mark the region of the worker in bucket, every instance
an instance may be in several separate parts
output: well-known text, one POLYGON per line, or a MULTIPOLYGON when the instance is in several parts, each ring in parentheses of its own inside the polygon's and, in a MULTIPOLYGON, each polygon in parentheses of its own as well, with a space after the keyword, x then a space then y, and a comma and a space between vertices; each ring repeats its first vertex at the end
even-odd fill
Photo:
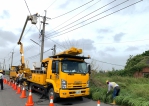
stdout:
POLYGON ((108 88, 107 95, 109 93, 111 89, 113 89, 113 93, 112 97, 113 99, 113 103, 110 103, 114 105, 115 103, 116 105, 115 101, 115 97, 119 95, 120 89, 119 85, 118 84, 114 82, 110 82, 108 79, 106 82, 108 86, 108 88))

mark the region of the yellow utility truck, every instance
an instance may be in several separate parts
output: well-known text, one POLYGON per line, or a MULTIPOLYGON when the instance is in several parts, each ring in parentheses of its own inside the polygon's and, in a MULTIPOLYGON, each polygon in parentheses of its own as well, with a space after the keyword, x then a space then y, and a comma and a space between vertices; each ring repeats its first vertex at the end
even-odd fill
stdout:
POLYGON ((15 80, 16 76, 16 72, 18 71, 19 67, 20 66, 11 66, 10 70, 9 71, 9 78, 15 80))
POLYGON ((78 48, 73 47, 53 56, 50 56, 42 61, 41 66, 41 70, 32 70, 32 74, 30 79, 27 79, 28 87, 32 89, 33 92, 34 90, 39 92, 46 96, 51 97, 49 96, 53 95, 54 100, 52 101, 57 102, 58 98, 73 98, 73 97, 77 98, 82 99, 82 97, 89 95, 90 91, 89 85, 90 67, 90 66, 86 61, 85 63, 85 59, 90 59, 90 57, 88 56, 86 57, 78 55, 82 54, 82 49, 78 49, 78 48))

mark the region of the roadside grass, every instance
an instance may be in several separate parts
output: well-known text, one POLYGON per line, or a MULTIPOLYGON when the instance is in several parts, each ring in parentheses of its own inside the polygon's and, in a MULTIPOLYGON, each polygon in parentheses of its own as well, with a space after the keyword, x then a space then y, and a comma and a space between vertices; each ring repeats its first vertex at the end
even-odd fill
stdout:
POLYGON ((112 81, 118 83, 121 89, 120 94, 120 95, 116 97, 116 103, 117 105, 130 106, 149 106, 149 79, 147 78, 139 78, 127 77, 115 76, 111 76, 109 77, 107 73, 93 73, 91 76, 90 85, 90 89, 91 87, 89 98, 90 98, 97 101, 98 100, 99 100, 105 103, 111 103, 112 101, 112 91, 107 95, 106 96, 107 89, 106 80, 112 81))

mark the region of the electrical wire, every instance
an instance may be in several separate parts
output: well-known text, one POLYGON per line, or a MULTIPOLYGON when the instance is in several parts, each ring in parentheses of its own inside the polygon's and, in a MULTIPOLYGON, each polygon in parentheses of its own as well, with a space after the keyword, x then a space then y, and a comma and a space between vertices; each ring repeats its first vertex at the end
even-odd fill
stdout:
POLYGON ((126 66, 115 64, 106 62, 94 59, 91 59, 102 63, 111 64, 112 65, 125 67, 126 66))
MULTIPOLYGON (((29 31, 32 27, 33 25, 26 31, 27 32, 23 35, 25 36, 29 31)), ((14 49, 19 45, 15 45, 17 46, 14 46, 12 50, 14 51, 14 49)), ((12 57, 15 57, 19 55, 19 53, 18 53, 14 55, 17 55, 12 57)), ((10 59, 9 58, 9 60, 10 60, 10 59)))
POLYGON ((58 18, 65 15, 78 9, 88 4, 93 1, 95 0, 92 0, 88 2, 72 10, 61 15, 57 16, 53 18, 51 18, 51 20, 54 19, 58 18))
MULTIPOLYGON (((40 53, 37 54, 27 58, 28 59, 34 58, 40 55, 40 53)), ((45 53, 51 50, 51 48, 47 50, 42 53, 45 53)))
MULTIPOLYGON (((104 18, 109 16, 113 14, 118 12, 127 8, 140 2, 144 0, 140 0, 140 1, 133 3, 125 7, 113 12, 102 17, 92 21, 83 25, 68 31, 58 35, 50 37, 51 38, 52 38, 65 34, 80 28, 92 23, 104 18)), ((49 39, 49 37, 45 37, 48 39, 49 39)))
MULTIPOLYGON (((71 13, 69 13, 93 1, 93 0, 83 5, 76 8, 74 10, 72 10, 66 13, 65 14, 71 13)), ((26 5, 28 7, 27 3, 25 1, 26 5)), ((39 28, 36 25, 37 29, 39 28)), ((63 46, 57 43, 58 45, 63 46)), ((52 41, 55 42, 52 40, 52 41)), ((28 9, 29 10, 29 8, 28 9)), ((30 12, 30 11, 29 12, 30 12)), ((30 13, 31 14, 31 13, 30 13)), ((64 15, 64 14, 63 15, 64 15)), ((62 16, 62 15, 61 15, 62 16)), ((56 43, 56 42, 55 43, 56 43)), ((29 50, 29 49, 28 50, 29 50)))
POLYGON ((54 0, 50 5, 49 7, 48 5, 48 8, 46 10, 54 4, 57 0, 54 0))
MULTIPOLYGON (((31 16, 31 13, 27 3, 26 0, 24 0, 28 10, 31 16)), ((40 34, 40 31, 38 27, 36 26, 38 25, 35 25, 37 29, 39 32, 40 34)))
POLYGON ((102 17, 91 22, 84 25, 83 26, 87 25, 98 20, 106 17, 111 15, 124 9, 129 7, 142 1, 144 0, 141 0, 139 1, 127 6, 116 11, 104 16, 105 17, 102 17))
POLYGON ((98 1, 85 9, 74 16, 62 23, 51 30, 51 31, 59 27, 69 21, 74 18, 88 9, 100 2, 102 0, 98 0, 98 1))
MULTIPOLYGON (((82 17, 71 23, 66 25, 63 27, 55 31, 55 32, 60 30, 61 29, 66 28, 67 29, 62 30, 61 32, 62 32, 71 28, 85 22, 93 18, 106 12, 120 5, 121 5, 126 2, 130 0, 127 0, 115 6, 113 6, 113 7, 106 10, 102 12, 87 19, 81 22, 70 27, 69 27, 68 26, 86 17, 87 16, 88 16, 93 13, 103 8, 116 1, 116 0, 113 1, 103 6, 88 14, 82 17), (68 27, 69 28, 67 28, 65 27, 68 27)), ((49 33, 51 34, 53 33, 49 33)), ((53 35, 51 35, 51 36, 52 36, 53 35)))
POLYGON ((62 47, 66 49, 66 48, 58 43, 51 39, 50 38, 51 41, 62 47))
POLYGON ((31 16, 31 13, 27 3, 26 0, 24 0, 28 10, 31 16))

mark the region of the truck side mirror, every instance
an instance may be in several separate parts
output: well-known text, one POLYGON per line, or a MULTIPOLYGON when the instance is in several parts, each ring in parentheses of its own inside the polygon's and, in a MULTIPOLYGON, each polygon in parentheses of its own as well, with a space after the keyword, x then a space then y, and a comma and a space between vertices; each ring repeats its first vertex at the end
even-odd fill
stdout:
POLYGON ((92 66, 88 65, 88 71, 90 75, 91 73, 91 67, 92 66))
POLYGON ((56 62, 53 62, 52 65, 52 73, 56 73, 56 62))

